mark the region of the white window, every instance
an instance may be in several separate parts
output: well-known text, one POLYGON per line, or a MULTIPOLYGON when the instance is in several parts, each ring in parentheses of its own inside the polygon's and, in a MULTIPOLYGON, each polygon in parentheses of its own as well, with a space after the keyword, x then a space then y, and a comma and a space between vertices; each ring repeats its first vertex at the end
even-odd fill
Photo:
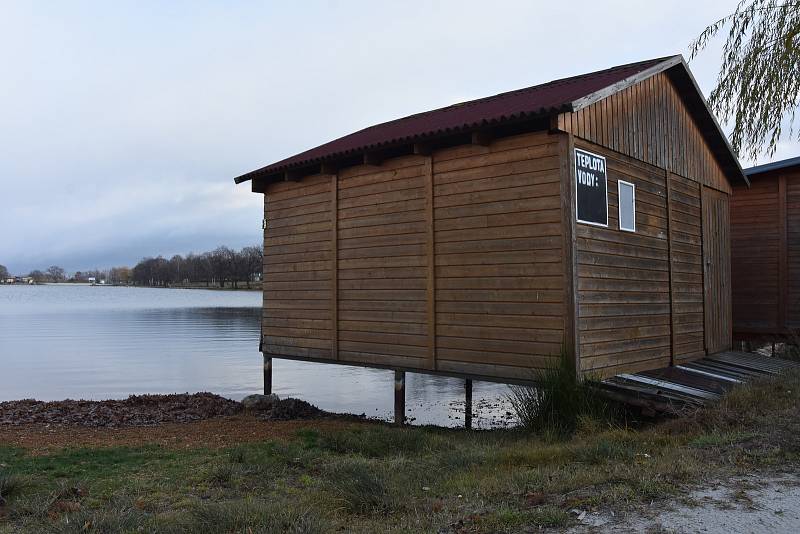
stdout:
POLYGON ((631 183, 620 180, 618 182, 619 226, 620 230, 626 231, 635 232, 635 185, 631 183))

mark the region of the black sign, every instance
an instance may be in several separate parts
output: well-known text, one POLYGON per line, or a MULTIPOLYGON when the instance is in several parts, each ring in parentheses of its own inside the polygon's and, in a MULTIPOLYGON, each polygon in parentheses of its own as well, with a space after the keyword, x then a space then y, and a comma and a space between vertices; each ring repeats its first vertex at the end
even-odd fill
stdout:
POLYGON ((606 161, 604 157, 575 148, 576 192, 576 199, 577 221, 586 223, 604 226, 608 226, 607 176, 606 167, 606 161))

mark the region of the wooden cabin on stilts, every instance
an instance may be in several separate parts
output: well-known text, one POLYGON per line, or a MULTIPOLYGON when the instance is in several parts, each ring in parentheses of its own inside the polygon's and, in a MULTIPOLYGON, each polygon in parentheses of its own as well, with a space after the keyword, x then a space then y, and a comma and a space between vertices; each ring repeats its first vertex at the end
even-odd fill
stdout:
POLYGON ((264 306, 260 349, 265 357, 265 386, 271 383, 270 359, 279 358, 395 369, 397 421, 403 421, 405 371, 464 377, 468 400, 473 379, 523 383, 533 381, 538 370, 556 365, 565 354, 579 372, 605 376, 660 368, 697 359, 731 348, 731 296, 729 199, 732 188, 748 182, 681 55, 619 66, 430 111, 373 126, 240 176, 235 182, 251 181, 253 191, 264 195, 264 306))

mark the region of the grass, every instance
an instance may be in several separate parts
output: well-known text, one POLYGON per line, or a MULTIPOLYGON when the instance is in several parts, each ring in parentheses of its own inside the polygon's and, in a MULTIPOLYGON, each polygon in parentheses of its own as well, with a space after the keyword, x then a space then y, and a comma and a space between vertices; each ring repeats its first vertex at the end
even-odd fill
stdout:
POLYGON ((0 505, 5 503, 10 499, 14 497, 21 492, 25 485, 25 479, 16 474, 0 471, 0 505))
POLYGON ((592 377, 580 378, 576 374, 573 358, 563 349, 557 365, 538 372, 534 378, 537 387, 512 386, 510 400, 522 426, 529 431, 547 435, 567 436, 572 434, 584 423, 601 421, 613 421, 619 415, 615 405, 599 395, 595 389, 590 387, 592 377))
POLYGON ((0 443, 0 532, 296 532, 521 532, 568 527, 574 520, 572 509, 624 508, 677 497, 694 485, 718 477, 800 465, 800 416, 795 408, 800 400, 800 374, 735 388, 721 403, 685 418, 639 427, 577 419, 571 435, 507 431, 469 431, 427 428, 397 428, 374 423, 321 430, 308 426, 287 439, 242 444, 226 449, 194 448, 180 451, 158 446, 55 450, 39 456, 0 443))

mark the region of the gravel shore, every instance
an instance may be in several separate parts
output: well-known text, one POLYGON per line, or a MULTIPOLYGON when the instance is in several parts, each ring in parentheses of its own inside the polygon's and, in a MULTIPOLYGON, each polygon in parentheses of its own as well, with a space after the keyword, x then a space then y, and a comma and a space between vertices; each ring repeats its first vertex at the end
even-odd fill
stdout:
MULTIPOLYGON (((24 400, 0 402, 0 424, 13 426, 35 424, 105 428, 139 427, 173 423, 186 423, 243 413, 244 409, 240 403, 211 393, 164 395, 134 395, 122 400, 89 401, 85 400, 68 400, 47 402, 28 399, 24 400)), ((296 399, 282 399, 267 411, 253 413, 258 419, 268 420, 306 419, 330 415, 303 401, 296 399)))

